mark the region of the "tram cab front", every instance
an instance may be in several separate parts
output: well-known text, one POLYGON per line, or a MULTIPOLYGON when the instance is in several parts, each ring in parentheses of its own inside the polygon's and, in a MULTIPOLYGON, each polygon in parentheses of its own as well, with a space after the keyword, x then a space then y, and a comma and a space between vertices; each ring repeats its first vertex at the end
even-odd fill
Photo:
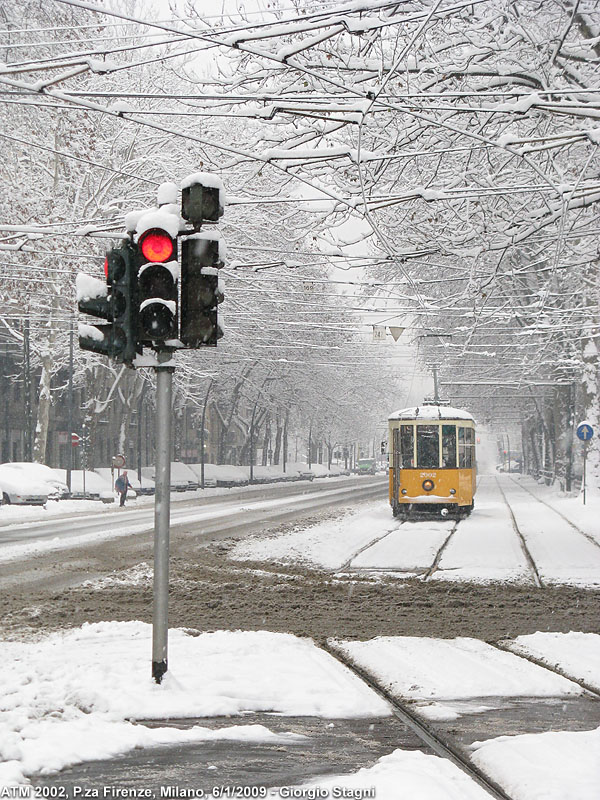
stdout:
POLYGON ((408 516, 410 512, 421 511, 437 512, 442 514, 467 515, 473 510, 476 482, 475 441, 475 422, 472 416, 466 411, 436 404, 424 404, 417 407, 400 410, 389 416, 389 484, 390 502, 395 516, 408 516))

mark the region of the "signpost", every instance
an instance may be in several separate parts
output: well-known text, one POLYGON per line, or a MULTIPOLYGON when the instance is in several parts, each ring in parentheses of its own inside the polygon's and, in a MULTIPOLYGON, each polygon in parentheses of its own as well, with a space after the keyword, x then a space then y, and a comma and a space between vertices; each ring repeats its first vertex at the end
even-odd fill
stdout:
POLYGON ((583 421, 576 427, 576 435, 584 443, 583 462, 583 476, 582 480, 583 496, 583 504, 586 505, 586 466, 588 446, 589 442, 594 436, 594 429, 587 421, 583 421))

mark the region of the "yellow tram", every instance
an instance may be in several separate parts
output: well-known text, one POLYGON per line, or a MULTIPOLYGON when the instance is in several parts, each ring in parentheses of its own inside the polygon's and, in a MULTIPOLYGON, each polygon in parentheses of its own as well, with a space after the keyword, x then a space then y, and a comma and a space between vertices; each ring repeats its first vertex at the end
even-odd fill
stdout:
POLYGON ((465 411, 435 404, 425 403, 421 406, 401 410, 389 416, 389 496, 394 516, 406 516, 412 511, 434 511, 446 516, 450 513, 467 516, 473 508, 476 484, 475 437, 475 422, 472 416, 465 411))

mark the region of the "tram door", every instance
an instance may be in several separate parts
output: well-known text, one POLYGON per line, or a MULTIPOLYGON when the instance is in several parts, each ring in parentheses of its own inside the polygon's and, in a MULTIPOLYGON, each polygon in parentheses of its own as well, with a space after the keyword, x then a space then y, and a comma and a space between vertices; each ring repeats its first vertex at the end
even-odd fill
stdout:
POLYGON ((393 457, 392 461, 393 473, 393 499, 395 503, 398 500, 400 484, 400 470, 402 465, 401 432, 399 426, 393 430, 393 457))

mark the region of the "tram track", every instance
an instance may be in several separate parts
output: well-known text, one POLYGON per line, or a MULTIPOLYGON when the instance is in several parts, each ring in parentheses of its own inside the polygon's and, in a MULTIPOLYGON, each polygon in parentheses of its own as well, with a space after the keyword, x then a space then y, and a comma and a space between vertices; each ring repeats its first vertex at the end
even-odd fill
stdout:
POLYGON ((401 721, 436 755, 450 761, 460 769, 497 800, 513 800, 495 780, 491 778, 478 767, 472 763, 462 750, 415 714, 407 703, 401 702, 367 672, 329 642, 325 641, 320 643, 321 648, 349 670, 389 704, 395 717, 401 721))
POLYGON ((497 477, 495 477, 496 484, 510 515, 512 526, 519 540, 521 548, 533 578, 534 585, 540 589, 546 588, 541 578, 535 561, 529 549, 525 538, 519 527, 513 510, 497 477))
POLYGON ((544 660, 524 651, 510 647, 508 642, 502 642, 486 641, 487 644, 500 650, 522 658, 558 676, 565 678, 578 685, 596 698, 600 699, 600 690, 583 680, 572 675, 555 664, 553 665, 544 660))
POLYGON ((438 569, 442 557, 445 550, 456 531, 461 520, 456 520, 448 535, 438 550, 431 566, 423 575, 423 581, 428 580, 438 569))
POLYGON ((543 504, 560 517, 573 529, 580 534, 596 547, 600 548, 600 543, 592 536, 581 529, 576 525, 566 516, 552 505, 538 496, 527 487, 521 484, 509 475, 510 480, 517 486, 528 493, 537 501, 543 504))
POLYGON ((405 522, 401 522, 398 526, 391 529, 382 535, 377 537, 361 547, 355 552, 352 555, 342 566, 333 571, 337 572, 352 571, 356 571, 360 572, 366 568, 352 568, 352 563, 358 556, 389 536, 400 529, 405 522))
POLYGON ((416 568, 408 570, 401 570, 397 568, 389 567, 377 567, 373 566, 365 567, 353 567, 352 564, 361 554, 367 551, 391 535, 399 531, 413 521, 409 518, 400 522, 396 527, 377 537, 361 547, 350 556, 342 566, 333 570, 334 573, 351 572, 358 574, 363 574, 377 572, 395 573, 409 571, 411 575, 417 574, 423 581, 427 580, 438 570, 441 559, 445 550, 449 544, 459 525, 462 520, 458 519, 454 522, 453 526, 437 551, 431 565, 427 568, 416 568))

